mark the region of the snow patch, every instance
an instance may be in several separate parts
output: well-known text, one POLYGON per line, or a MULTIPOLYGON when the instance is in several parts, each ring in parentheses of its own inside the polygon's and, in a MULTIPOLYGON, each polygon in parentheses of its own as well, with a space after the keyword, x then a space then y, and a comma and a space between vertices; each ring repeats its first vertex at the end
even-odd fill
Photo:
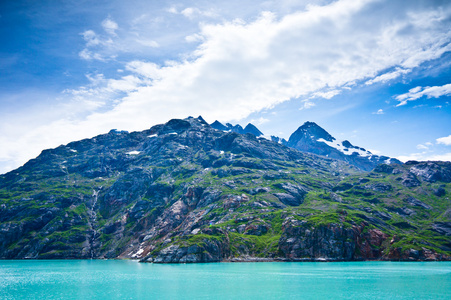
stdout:
POLYGON ((133 258, 135 258, 142 254, 144 251, 145 250, 141 248, 134 254, 130 256, 133 258))
POLYGON ((76 153, 79 151, 73 149, 69 149, 69 151, 76 153))
POLYGON ((224 154, 224 151, 222 150, 221 149, 220 154, 224 154))
POLYGON ((156 137, 159 135, 157 134, 151 134, 153 135, 149 135, 148 138, 151 138, 156 137))
POLYGON ((326 141, 325 139, 321 138, 316 141, 321 142, 322 142, 333 148, 334 148, 346 155, 352 155, 353 153, 357 153, 358 155, 363 157, 367 157, 373 155, 368 151, 364 151, 360 149, 353 148, 349 148, 342 145, 342 141, 338 141, 339 143, 336 143, 337 141, 333 142, 326 141))

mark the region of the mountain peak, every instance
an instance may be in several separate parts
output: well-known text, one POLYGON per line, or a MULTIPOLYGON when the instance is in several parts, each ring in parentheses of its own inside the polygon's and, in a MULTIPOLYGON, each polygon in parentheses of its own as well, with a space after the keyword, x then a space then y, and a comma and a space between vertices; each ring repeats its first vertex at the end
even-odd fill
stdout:
POLYGON ((325 130, 315 123, 307 121, 301 126, 290 136, 289 141, 284 144, 288 146, 304 152, 308 152, 347 162, 363 170, 369 171, 373 169, 380 163, 392 163, 401 164, 401 161, 389 157, 373 155, 370 151, 352 144, 348 140, 338 141, 325 130))
POLYGON ((314 122, 309 121, 305 121, 307 122, 303 122, 305 123, 299 127, 307 127, 305 128, 312 127, 321 127, 314 122))
POLYGON ((208 124, 203 118, 200 114, 197 119, 199 122, 205 125, 209 125, 208 124))
POLYGON ((212 128, 223 131, 230 131, 242 134, 250 133, 258 137, 258 136, 262 136, 263 134, 257 127, 250 123, 243 129, 242 125, 236 124, 238 125, 233 125, 230 123, 226 123, 226 125, 224 125, 220 122, 216 120, 211 124, 210 125, 212 128))
POLYGON ((288 143, 291 144, 295 144, 300 140, 304 141, 307 140, 316 141, 319 139, 323 139, 331 142, 335 139, 325 130, 314 122, 307 121, 294 132, 290 137, 288 143))
POLYGON ((263 134, 257 127, 250 123, 244 128, 244 132, 246 133, 250 133, 258 137, 258 136, 262 136, 263 134))
POLYGON ((210 125, 211 127, 218 130, 224 131, 228 130, 227 126, 223 125, 223 124, 216 120, 211 124, 210 125))

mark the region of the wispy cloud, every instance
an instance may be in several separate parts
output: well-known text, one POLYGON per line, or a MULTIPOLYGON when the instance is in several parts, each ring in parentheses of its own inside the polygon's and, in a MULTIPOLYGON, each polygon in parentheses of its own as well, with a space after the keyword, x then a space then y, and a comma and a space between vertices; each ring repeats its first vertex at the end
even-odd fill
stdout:
POLYGON ((128 32, 125 30, 120 36, 117 32, 119 28, 118 24, 109 17, 101 22, 101 25, 105 32, 105 34, 100 34, 90 29, 83 32, 81 34, 86 43, 84 49, 79 52, 79 57, 85 60, 94 60, 106 62, 116 58, 119 55, 123 53, 133 53, 142 51, 145 48, 156 48, 160 46, 158 42, 149 38, 140 36, 138 32, 128 32))
POLYGON ((394 79, 397 78, 402 75, 411 72, 411 70, 410 69, 406 69, 396 68, 396 70, 394 71, 385 73, 374 78, 365 82, 366 85, 370 85, 376 83, 384 83, 386 82, 394 79))
POLYGON ((422 150, 426 150, 430 148, 428 147, 427 146, 422 144, 418 144, 416 147, 416 148, 422 150))
POLYGON ((418 86, 409 90, 409 92, 404 94, 399 95, 395 98, 400 102, 397 106, 401 106, 407 104, 408 101, 412 101, 416 100, 425 96, 428 98, 438 98, 442 96, 451 96, 451 84, 445 84, 447 85, 440 86, 424 87, 418 86))
MULTIPOLYGON (((90 103, 90 109, 75 117, 64 116, 46 125, 30 128, 26 135, 32 140, 38 136, 48 135, 52 137, 52 145, 80 137, 82 133, 86 136, 107 131, 112 128, 140 130, 152 124, 166 121, 170 118, 203 114, 207 119, 238 120, 291 99, 310 100, 302 103, 307 108, 314 106, 316 100, 312 96, 331 99, 339 93, 355 88, 358 82, 384 82, 402 75, 425 62, 438 58, 450 48, 451 33, 446 22, 451 16, 450 8, 437 9, 428 2, 402 1, 341 0, 326 5, 310 5, 301 10, 281 15, 265 12, 251 21, 240 20, 200 23, 198 32, 180 37, 183 42, 195 41, 200 44, 188 44, 196 50, 178 53, 181 59, 169 61, 129 57, 134 53, 142 53, 160 45, 160 41, 149 36, 141 37, 142 31, 136 31, 137 23, 127 29, 124 22, 117 22, 110 17, 100 22, 103 31, 87 30, 81 33, 85 45, 78 55, 85 60, 107 61, 120 57, 116 61, 123 72, 108 76, 92 75, 88 85, 67 90, 65 95, 83 103, 90 103), (62 130, 50 133, 56 127, 62 130), (396 70, 382 75, 387 70, 396 70)), ((411 96, 398 96, 400 102, 412 100, 415 92, 432 97, 449 93, 449 85, 441 87, 422 88, 410 92, 411 96)), ((166 13, 175 16, 183 14, 183 19, 212 14, 207 10, 173 7, 166 13)), ((12 149, 17 146, 12 138, 1 142, 3 148, 12 149)), ((345 110, 356 104, 350 103, 332 112, 325 112, 325 115, 345 110)), ((22 156, 17 162, 24 163, 22 156)))
POLYGON ((194 19, 197 17, 217 17, 218 15, 215 11, 211 9, 207 10, 202 10, 196 7, 187 7, 180 10, 178 10, 175 6, 171 6, 167 11, 174 14, 180 14, 189 19, 194 19))
MULTIPOLYGON (((143 106, 140 111, 156 107, 155 101, 175 102, 181 113, 201 113, 212 116, 220 114, 223 119, 236 119, 243 118, 256 111, 273 106, 284 101, 302 96, 319 97, 330 99, 357 81, 397 65, 401 65, 390 75, 375 77, 375 81, 387 80, 408 71, 402 65, 412 67, 437 56, 444 37, 449 33, 444 31, 434 39, 430 35, 430 30, 440 33, 440 27, 436 20, 430 22, 431 12, 427 11, 403 15, 389 23, 384 21, 385 16, 379 15, 372 17, 373 26, 363 28, 357 25, 364 11, 370 9, 373 1, 353 1, 341 0, 327 6, 310 6, 308 10, 294 13, 278 18, 273 13, 264 13, 254 22, 235 21, 217 25, 203 24, 197 38, 202 41, 189 60, 160 65, 143 61, 133 61, 133 65, 140 65, 140 69, 128 68, 150 81, 152 85, 139 87, 115 108, 116 117, 132 101, 143 106), (402 28, 408 26, 414 28, 411 34, 399 33, 402 28), (145 69, 151 70, 151 74, 141 72, 145 69), (215 107, 210 104, 211 99, 215 99, 215 107), (357 39, 359 47, 355 47, 357 39)), ((306 101, 307 108, 314 104, 306 101)), ((172 12, 180 12, 174 8, 172 12)))

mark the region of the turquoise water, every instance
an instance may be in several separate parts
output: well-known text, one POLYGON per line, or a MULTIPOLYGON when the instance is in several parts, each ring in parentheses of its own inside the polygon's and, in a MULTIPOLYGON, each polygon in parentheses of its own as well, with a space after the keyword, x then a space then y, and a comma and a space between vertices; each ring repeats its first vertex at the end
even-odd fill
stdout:
POLYGON ((451 262, 364 262, 342 263, 230 263, 194 264, 174 264, 168 265, 144 264, 133 261, 97 260, 20 261, 14 260, 0 261, 0 299, 451 299, 451 262))

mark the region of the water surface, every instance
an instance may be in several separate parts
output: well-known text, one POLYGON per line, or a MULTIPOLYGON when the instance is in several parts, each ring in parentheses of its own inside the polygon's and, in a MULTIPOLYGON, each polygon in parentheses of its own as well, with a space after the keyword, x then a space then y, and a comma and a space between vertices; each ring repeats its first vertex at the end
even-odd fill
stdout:
POLYGON ((221 263, 199 264, 173 264, 167 265, 139 263, 135 261, 105 260, 7 260, 0 262, 0 299, 451 299, 451 262, 357 262, 335 263, 221 263))

